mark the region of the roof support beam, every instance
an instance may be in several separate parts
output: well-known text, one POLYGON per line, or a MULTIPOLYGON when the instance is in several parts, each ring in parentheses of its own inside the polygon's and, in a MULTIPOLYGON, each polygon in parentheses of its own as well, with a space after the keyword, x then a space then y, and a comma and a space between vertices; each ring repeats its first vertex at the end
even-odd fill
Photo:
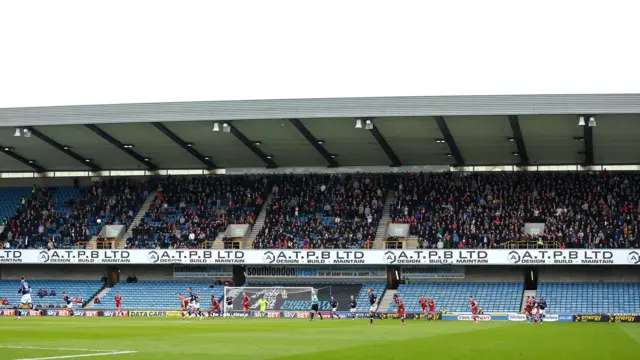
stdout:
POLYGON ((386 140, 380 132, 377 127, 373 121, 370 117, 369 119, 361 119, 363 120, 372 122, 372 128, 369 130, 388 157, 391 162, 391 167, 399 167, 403 165, 400 160, 386 140))
POLYGON ((524 142, 522 135, 521 129, 519 123, 518 116, 514 115, 508 116, 513 135, 518 151, 519 156, 521 161, 521 164, 525 166, 529 165, 529 160, 524 142))
POLYGON ((451 153, 456 161, 456 165, 461 166, 465 165, 464 160, 449 130, 443 117, 441 116, 435 116, 435 119, 440 130, 449 148, 451 153))
POLYGON ((339 167, 338 163, 335 159, 325 148, 310 132, 302 123, 299 119, 288 119, 292 124, 307 140, 323 157, 329 164, 329 167, 339 167))
POLYGON ((87 158, 81 156, 69 148, 62 145, 46 135, 40 132, 36 129, 31 127, 26 128, 31 132, 32 135, 55 148, 56 149, 88 167, 94 172, 98 172, 102 170, 100 167, 91 161, 87 161, 86 162, 87 158))
POLYGON ((38 165, 33 161, 31 161, 14 152, 12 148, 1 146, 0 144, 0 151, 5 154, 22 163, 30 167, 36 171, 36 172, 41 173, 47 172, 47 170, 38 165))
POLYGON ((263 161, 267 166, 267 168, 278 168, 277 164, 273 160, 273 159, 266 155, 252 142, 234 126, 231 122, 227 122, 231 133, 247 147, 263 161))
MULTIPOLYGON (((593 133, 593 127, 586 125, 583 128, 584 134, 585 156, 585 165, 590 166, 594 165, 594 156, 593 133)), ((585 116, 585 118, 589 119, 589 116, 585 116)))
POLYGON ((125 148, 123 143, 122 143, 101 129, 97 126, 92 124, 85 124, 86 127, 113 145, 127 154, 131 157, 143 164, 150 170, 156 170, 159 168, 149 160, 145 160, 145 158, 129 148, 125 148))
POLYGON ((161 132, 181 147, 207 167, 207 169, 212 170, 216 169, 218 167, 212 161, 206 158, 202 155, 195 149, 189 144, 183 140, 170 130, 163 124, 158 122, 153 122, 152 125, 161 132))

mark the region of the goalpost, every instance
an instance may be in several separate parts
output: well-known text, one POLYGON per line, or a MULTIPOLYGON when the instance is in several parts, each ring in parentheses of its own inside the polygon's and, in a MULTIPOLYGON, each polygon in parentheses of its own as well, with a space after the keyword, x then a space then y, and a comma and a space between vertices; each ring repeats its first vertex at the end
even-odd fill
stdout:
POLYGON ((265 287, 250 287, 224 287, 224 310, 225 316, 233 316, 233 313, 243 313, 242 300, 244 293, 250 298, 249 306, 249 310, 253 312, 259 311, 258 300, 263 299, 268 302, 267 311, 308 311, 307 306, 310 304, 312 293, 315 289, 312 287, 285 287, 281 286, 265 287))

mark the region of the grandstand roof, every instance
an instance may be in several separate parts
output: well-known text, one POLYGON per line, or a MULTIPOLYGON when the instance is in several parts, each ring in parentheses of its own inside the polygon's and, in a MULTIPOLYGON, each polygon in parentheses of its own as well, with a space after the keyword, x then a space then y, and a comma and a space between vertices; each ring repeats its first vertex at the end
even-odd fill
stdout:
POLYGON ((0 109, 0 172, 44 170, 56 171, 103 170, 282 167, 422 165, 470 165, 639 164, 640 154, 636 145, 640 136, 640 94, 622 95, 557 95, 416 97, 277 100, 104 105, 0 109), (597 127, 578 126, 578 115, 596 117, 597 127), (372 120, 375 126, 371 131, 355 128, 356 118, 372 120), (216 121, 231 123, 231 133, 211 131, 216 121), (14 136, 15 126, 29 129, 32 137, 14 136))

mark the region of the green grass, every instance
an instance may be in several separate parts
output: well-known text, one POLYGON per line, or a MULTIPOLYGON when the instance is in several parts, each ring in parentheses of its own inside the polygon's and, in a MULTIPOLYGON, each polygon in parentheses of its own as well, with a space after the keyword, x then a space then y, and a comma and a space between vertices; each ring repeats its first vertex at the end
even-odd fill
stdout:
POLYGON ((179 318, 145 319, 119 318, 46 318, 27 317, 18 321, 4 316, 0 321, 0 360, 58 357, 76 358, 72 355, 118 351, 136 351, 130 354, 117 354, 95 357, 77 357, 81 359, 208 359, 223 356, 225 360, 236 359, 258 360, 263 359, 368 359, 419 359, 432 357, 439 360, 452 359, 560 359, 564 360, 605 359, 634 359, 640 354, 640 324, 600 323, 547 323, 540 325, 530 325, 520 322, 489 322, 479 323, 448 321, 427 322, 420 320, 407 321, 407 327, 401 327, 398 320, 377 321, 373 327, 369 327, 366 320, 327 320, 310 322, 300 319, 211 319, 183 321, 179 318), (25 349, 19 346, 48 349, 25 349))

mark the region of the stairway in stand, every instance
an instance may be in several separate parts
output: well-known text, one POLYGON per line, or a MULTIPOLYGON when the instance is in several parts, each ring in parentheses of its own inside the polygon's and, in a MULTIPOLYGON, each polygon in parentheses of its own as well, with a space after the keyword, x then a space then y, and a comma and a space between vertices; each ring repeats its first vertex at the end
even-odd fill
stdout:
POLYGON ((264 202, 261 210, 256 220, 251 229, 250 236, 242 243, 242 248, 251 248, 253 242, 262 228, 265 222, 267 214, 267 210, 271 203, 274 197, 273 193, 270 193, 267 198, 264 202))
POLYGON ((395 198, 395 191, 389 191, 386 195, 384 203, 384 207, 382 215, 378 226, 374 243, 373 248, 377 249, 381 249, 385 247, 383 242, 386 240, 389 227, 390 217, 390 206, 392 205, 395 198))
POLYGON ((97 242, 98 236, 96 236, 94 235, 87 243, 86 249, 97 249, 97 242))
POLYGON ((393 295, 397 293, 397 290, 389 289, 387 289, 384 293, 380 295, 378 309, 379 312, 386 312, 391 304, 393 303, 393 295))
POLYGON ((108 287, 105 286, 102 290, 98 292, 95 296, 90 299, 89 300, 84 306, 85 309, 91 308, 93 305, 96 298, 100 299, 106 295, 112 288, 108 287))
MULTIPOLYGON (((150 192, 147 198, 134 218, 127 231, 124 237, 125 244, 127 239, 132 236, 132 232, 134 227, 140 224, 140 223, 149 209, 151 205, 156 198, 157 192, 153 191, 155 192, 150 192)), ((120 248, 119 243, 117 248, 120 248)))

